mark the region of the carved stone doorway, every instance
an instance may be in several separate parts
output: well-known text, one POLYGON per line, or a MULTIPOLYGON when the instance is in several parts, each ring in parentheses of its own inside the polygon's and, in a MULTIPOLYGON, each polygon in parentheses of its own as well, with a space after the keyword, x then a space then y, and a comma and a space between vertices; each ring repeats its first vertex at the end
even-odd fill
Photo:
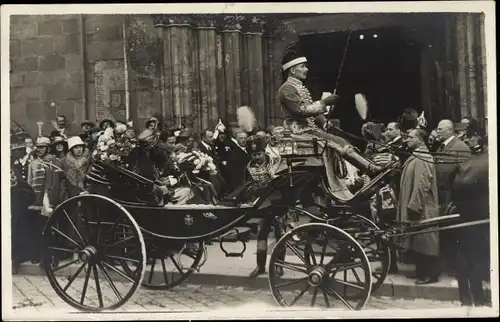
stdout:
POLYGON ((299 40, 308 60, 309 72, 307 84, 311 90, 313 98, 319 99, 323 91, 333 92, 336 87, 340 99, 334 113, 341 121, 341 128, 352 133, 360 133, 361 126, 363 121, 356 112, 354 101, 354 94, 359 93, 365 94, 369 105, 369 118, 387 123, 396 120, 404 108, 414 108, 420 112, 421 108, 421 65, 420 58, 422 45, 407 38, 399 27, 390 27, 359 30, 352 31, 350 37, 348 32, 342 31, 327 33, 302 35, 299 40), (341 72, 338 84, 337 79, 346 44, 348 39, 347 52, 341 72))

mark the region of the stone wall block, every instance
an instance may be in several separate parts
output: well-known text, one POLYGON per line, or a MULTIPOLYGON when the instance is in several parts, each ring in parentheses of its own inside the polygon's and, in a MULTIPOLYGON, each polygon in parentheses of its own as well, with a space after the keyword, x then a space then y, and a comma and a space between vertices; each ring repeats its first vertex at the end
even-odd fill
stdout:
POLYGON ((40 55, 44 55, 51 54, 55 53, 54 38, 50 36, 46 36, 40 37, 35 38, 25 39, 21 41, 21 57, 36 57, 40 55))
POLYGON ((11 24, 10 33, 10 39, 20 39, 33 38, 38 36, 38 26, 36 20, 32 18, 30 20, 28 17, 28 19, 25 23, 21 24, 11 24))
POLYGON ((50 20, 52 21, 47 21, 39 23, 38 24, 38 36, 53 35, 57 35, 62 33, 62 25, 60 20, 50 20))
POLYGON ((68 33, 68 34, 72 33, 76 33, 79 32, 80 28, 78 18, 72 18, 70 19, 66 19, 61 21, 62 25, 62 29, 63 33, 68 33))
POLYGON ((21 87, 25 85, 25 79, 26 75, 23 73, 14 73, 10 74, 10 87, 21 87))
POLYGON ((21 42, 20 40, 12 39, 10 40, 9 53, 9 57, 14 58, 21 56, 21 42))
POLYGON ((38 69, 41 71, 52 71, 60 69, 65 69, 66 60, 65 57, 58 54, 52 54, 54 55, 49 55, 39 56, 38 59, 38 69))
POLYGON ((20 72, 33 71, 37 71, 39 66, 38 59, 39 58, 33 57, 29 58, 21 59, 23 58, 13 59, 12 62, 12 71, 15 73, 20 72))
POLYGON ((26 116, 25 112, 26 108, 26 104, 21 102, 11 102, 10 105, 10 118, 15 120, 18 122, 23 122, 26 120, 26 116))
POLYGON ((52 72, 43 72, 43 73, 36 71, 29 71, 31 72, 26 72, 25 81, 24 79, 25 85, 26 86, 38 86, 51 85, 55 84, 54 77, 54 73, 52 72))
POLYGON ((87 44, 87 58, 89 61, 98 60, 106 60, 119 59, 123 59, 124 55, 123 48, 123 42, 119 41, 112 41, 114 42, 98 43, 91 43, 87 44))
POLYGON ((116 25, 102 24, 94 29, 93 31, 87 34, 87 41, 90 43, 98 42, 115 41, 119 41, 123 40, 123 34, 121 25, 116 25))
POLYGON ((82 70, 83 68, 82 64, 82 59, 80 55, 81 54, 67 54, 69 55, 64 55, 64 56, 66 60, 66 70, 70 71, 75 70, 82 70))
POLYGON ((75 120, 75 108, 74 101, 72 100, 65 100, 63 101, 57 102, 56 107, 56 113, 59 115, 65 115, 68 121, 70 122, 74 122, 75 120))
POLYGON ((49 122, 56 119, 56 108, 50 107, 49 102, 29 102, 26 104, 25 113, 27 118, 31 123, 35 123, 35 127, 37 121, 45 121, 49 122))
POLYGON ((71 34, 67 34, 54 37, 55 48, 57 53, 62 54, 67 54, 80 52, 80 34, 78 33, 75 33, 71 34))

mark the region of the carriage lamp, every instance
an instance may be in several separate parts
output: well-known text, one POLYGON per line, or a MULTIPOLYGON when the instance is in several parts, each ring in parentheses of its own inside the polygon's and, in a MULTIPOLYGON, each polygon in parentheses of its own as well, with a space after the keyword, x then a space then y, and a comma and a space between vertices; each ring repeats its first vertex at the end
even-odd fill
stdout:
POLYGON ((283 134, 281 141, 281 149, 280 153, 283 155, 293 155, 295 151, 294 150, 294 141, 291 136, 291 132, 289 131, 283 131, 282 136, 283 134))

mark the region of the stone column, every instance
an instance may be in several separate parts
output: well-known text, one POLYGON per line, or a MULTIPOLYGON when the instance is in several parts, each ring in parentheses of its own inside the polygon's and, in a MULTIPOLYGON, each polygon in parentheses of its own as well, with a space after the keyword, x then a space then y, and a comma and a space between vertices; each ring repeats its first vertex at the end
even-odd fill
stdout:
POLYGON ((263 84, 264 86, 264 110, 266 111, 267 121, 266 126, 273 125, 277 125, 280 123, 276 118, 280 116, 279 109, 276 103, 276 94, 277 89, 275 79, 275 71, 277 67, 274 63, 274 43, 275 41, 274 32, 276 28, 276 23, 272 21, 267 23, 264 25, 263 44, 264 48, 263 52, 264 58, 263 56, 264 80, 263 84))
POLYGON ((478 53, 476 56, 478 59, 479 77, 478 92, 480 93, 480 97, 478 109, 480 121, 483 127, 485 126, 484 122, 481 118, 487 118, 487 88, 486 65, 486 54, 484 22, 485 17, 484 13, 479 13, 477 17, 477 25, 476 30, 477 38, 479 42, 477 48, 478 53))
POLYGON ((221 118, 226 122, 228 117, 227 112, 226 97, 225 99, 226 88, 225 71, 224 67, 225 63, 223 45, 223 33, 216 33, 215 37, 216 63, 216 100, 218 113, 221 118))
POLYGON ((241 88, 241 67, 240 52, 243 47, 241 43, 241 31, 240 18, 237 16, 226 16, 222 19, 220 27, 222 36, 224 64, 225 94, 225 108, 227 112, 227 121, 232 122, 236 121, 236 109, 242 105, 241 88))
POLYGON ((214 127, 219 117, 217 107, 217 58, 216 19, 211 15, 200 15, 198 18, 196 31, 198 43, 198 56, 197 54, 199 73, 199 84, 198 88, 199 92, 200 112, 200 130, 209 127, 214 127))
POLYGON ((193 111, 193 70, 192 66, 193 62, 192 21, 191 17, 186 15, 157 15, 155 18, 157 27, 164 28, 163 32, 164 68, 164 93, 166 116, 171 115, 170 125, 179 125, 183 123, 187 126, 192 126, 193 120, 193 116, 196 116, 196 111, 193 111))
POLYGON ((467 64, 468 64, 467 32, 467 20, 466 13, 459 13, 456 23, 456 35, 455 35, 457 44, 458 64, 458 84, 460 95, 460 118, 466 116, 470 116, 470 97, 469 88, 470 84, 469 81, 467 64))
POLYGON ((267 112, 264 105, 264 68, 263 45, 263 37, 264 20, 262 16, 253 15, 248 17, 247 15, 243 29, 246 46, 246 63, 248 67, 249 93, 249 105, 252 109, 254 111, 258 126, 266 126, 268 118, 267 112))

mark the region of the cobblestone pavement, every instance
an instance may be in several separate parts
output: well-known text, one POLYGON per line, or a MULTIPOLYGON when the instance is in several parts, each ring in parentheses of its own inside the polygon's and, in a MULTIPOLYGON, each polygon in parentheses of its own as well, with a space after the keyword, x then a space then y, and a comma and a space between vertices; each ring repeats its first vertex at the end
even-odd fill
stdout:
MULTIPOLYGON (((214 287, 185 284, 168 291, 157 291, 140 288, 130 300, 115 312, 183 312, 204 311, 222 308, 243 306, 251 304, 266 309, 278 308, 270 290, 250 290, 239 287, 221 286, 214 287)), ((13 295, 13 307, 16 313, 39 312, 49 309, 57 309, 69 312, 78 312, 61 300, 51 287, 47 278, 39 276, 15 275, 13 279, 12 287, 13 295)), ((372 296, 364 309, 376 309, 380 310, 395 309, 431 309, 454 308, 460 307, 457 302, 446 302, 420 299, 412 300, 377 297, 372 296)), ((103 296, 108 297, 113 296, 112 292, 103 287, 103 296)), ((318 296, 318 304, 323 304, 321 292, 318 296)), ((332 303, 332 307, 339 306, 332 303)))

